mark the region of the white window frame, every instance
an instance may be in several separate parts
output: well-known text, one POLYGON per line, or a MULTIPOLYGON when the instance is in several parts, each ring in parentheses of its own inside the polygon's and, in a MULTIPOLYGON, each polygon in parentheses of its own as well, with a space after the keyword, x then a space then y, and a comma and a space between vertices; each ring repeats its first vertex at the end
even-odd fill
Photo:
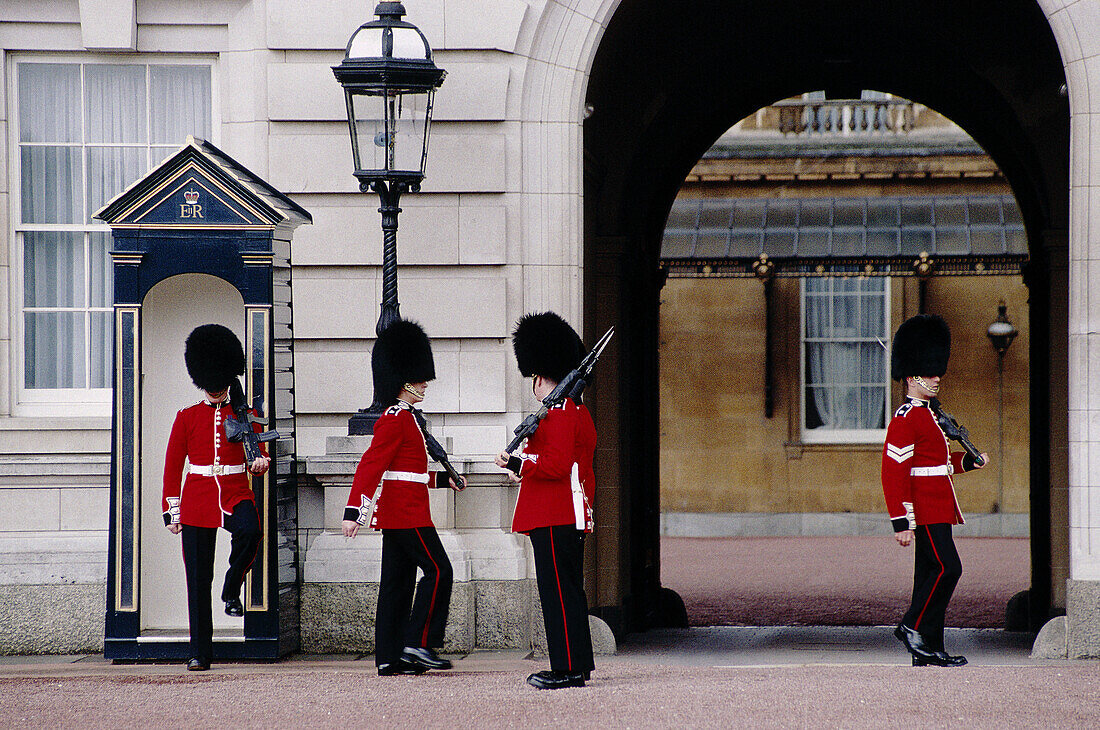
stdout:
MULTIPOLYGON (((811 444, 861 444, 882 443, 886 436, 886 428, 878 429, 830 429, 824 428, 810 429, 806 428, 807 403, 806 344, 806 279, 799 279, 799 354, 800 358, 799 375, 799 431, 802 443, 811 444)), ((883 387, 884 391, 884 424, 888 425, 890 419, 892 391, 890 377, 890 359, 888 351, 885 360, 883 387)), ((883 320, 888 329, 891 320, 891 279, 884 276, 883 298, 884 302, 883 320)), ((842 342, 863 341, 875 341, 867 338, 835 338, 842 342)), ((881 342, 888 348, 890 343, 885 336, 881 342)))
MULTIPOLYGON (((25 383, 25 341, 23 249, 23 232, 28 231, 93 232, 110 232, 110 227, 102 223, 50 224, 22 224, 21 161, 19 131, 18 65, 24 63, 84 65, 98 64, 150 66, 154 65, 203 66, 210 68, 211 143, 219 144, 221 116, 219 103, 218 66, 216 57, 197 55, 146 54, 128 55, 76 53, 72 54, 14 53, 8 55, 5 81, 9 100, 8 133, 8 160, 9 194, 7 243, 9 260, 8 310, 10 339, 10 355, 8 365, 11 411, 13 416, 105 416, 110 414, 112 388, 26 388, 25 383)), ((154 159, 160 151, 150 138, 145 144, 149 170, 159 164, 164 158, 154 159)), ((82 184, 87 191, 87 166, 82 164, 82 184)), ((87 154, 88 143, 81 144, 82 157, 87 154)), ((91 265, 89 257, 85 256, 85 274, 91 265)), ((113 354, 108 359, 107 368, 113 368, 113 354)), ((109 301, 113 301, 113 292, 108 292, 109 301)), ((114 267, 109 258, 105 266, 114 267)), ((93 307, 88 311, 99 311, 93 307)))

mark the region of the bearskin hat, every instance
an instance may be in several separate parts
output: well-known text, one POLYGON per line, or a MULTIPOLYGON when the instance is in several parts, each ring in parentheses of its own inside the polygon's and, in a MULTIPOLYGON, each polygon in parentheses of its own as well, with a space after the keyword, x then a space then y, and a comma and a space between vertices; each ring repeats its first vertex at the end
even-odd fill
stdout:
POLYGON ((204 391, 215 392, 225 389, 239 376, 244 375, 246 362, 242 346, 236 335, 227 327, 216 324, 205 324, 194 329, 186 339, 184 357, 187 370, 195 385, 204 391))
POLYGON ((400 319, 390 324, 380 333, 372 351, 371 361, 373 377, 375 402, 388 406, 397 402, 397 397, 406 383, 426 382, 435 379, 434 361, 429 338, 420 325, 413 321, 400 319))
POLYGON ((575 330, 557 314, 549 312, 525 315, 519 320, 513 333, 513 347, 520 371, 526 378, 537 374, 558 383, 580 364, 587 351, 575 330))
POLYGON ((944 320, 937 315, 921 314, 906 320, 899 328, 893 339, 891 357, 891 374, 893 379, 899 381, 911 376, 941 376, 946 372, 950 351, 950 329, 944 320))

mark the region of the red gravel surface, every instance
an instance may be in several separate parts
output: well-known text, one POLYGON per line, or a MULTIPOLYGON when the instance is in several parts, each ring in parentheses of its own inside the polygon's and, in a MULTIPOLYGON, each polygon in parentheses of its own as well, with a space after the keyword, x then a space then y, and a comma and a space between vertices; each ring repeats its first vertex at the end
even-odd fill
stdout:
MULTIPOLYGON (((773 626, 790 625, 824 626, 895 625, 910 601, 914 547, 901 548, 891 536, 859 537, 661 538, 661 584, 676 591, 684 599, 691 626, 773 626)), ((947 626, 972 628, 1003 627, 1005 608, 1012 595, 1030 586, 1029 540, 1017 538, 955 538, 964 572, 948 609, 947 626)))
POLYGON ((98 676, 0 678, 0 706, 6 727, 35 728, 79 727, 100 728, 197 727, 238 728, 343 727, 400 728, 412 727, 757 728, 881 727, 1000 728, 1010 727, 1093 728, 1100 713, 1100 670, 1095 663, 1052 666, 974 667, 959 670, 883 665, 746 667, 739 668, 658 666, 615 659, 597 662, 597 673, 586 687, 542 693, 523 684, 525 673, 543 665, 523 660, 480 664, 472 659, 461 660, 453 671, 414 677, 376 677, 371 662, 348 662, 311 667, 301 662, 265 667, 224 666, 199 676, 175 667, 173 675, 157 674, 158 669, 107 670, 98 676))

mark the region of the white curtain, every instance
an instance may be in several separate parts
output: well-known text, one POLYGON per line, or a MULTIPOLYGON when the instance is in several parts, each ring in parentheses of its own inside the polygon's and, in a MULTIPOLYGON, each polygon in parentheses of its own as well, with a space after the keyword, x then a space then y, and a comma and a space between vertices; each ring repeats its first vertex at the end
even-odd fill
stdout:
POLYGON ((885 335, 885 278, 835 278, 805 279, 805 331, 807 395, 821 423, 807 423, 807 427, 830 429, 877 429, 884 428, 886 351, 876 341, 885 335))
POLYGON ((92 229, 91 215, 162 159, 164 147, 178 148, 189 134, 207 138, 212 124, 210 68, 204 65, 86 64, 24 63, 18 64, 21 224, 74 224, 86 227, 83 232, 64 233, 28 230, 23 231, 25 388, 108 388, 111 358, 113 283, 109 256, 109 233, 92 229))

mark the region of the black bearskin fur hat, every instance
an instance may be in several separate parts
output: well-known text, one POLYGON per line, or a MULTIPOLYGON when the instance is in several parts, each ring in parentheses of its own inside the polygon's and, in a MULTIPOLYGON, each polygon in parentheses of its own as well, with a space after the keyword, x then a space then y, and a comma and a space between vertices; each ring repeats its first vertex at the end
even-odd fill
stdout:
POLYGON ((371 362, 373 377, 375 402, 388 406, 397 402, 397 397, 405 384, 430 381, 435 379, 434 361, 429 338, 420 325, 413 321, 400 319, 391 324, 379 335, 372 351, 371 362))
POLYGON ((937 315, 921 314, 906 320, 899 328, 892 343, 891 362, 891 374, 893 379, 899 381, 911 376, 942 376, 946 371, 950 352, 951 336, 949 327, 943 319, 937 315))
POLYGON ((239 376, 244 374, 246 361, 242 346, 236 335, 227 327, 216 324, 205 324, 194 329, 186 339, 184 357, 187 370, 195 385, 200 389, 211 392, 217 392, 226 388, 239 376))
POLYGON ((539 375, 558 383, 578 366, 587 352, 580 338, 574 329, 557 314, 549 312, 525 315, 519 320, 513 333, 513 346, 519 369, 524 377, 539 375))

